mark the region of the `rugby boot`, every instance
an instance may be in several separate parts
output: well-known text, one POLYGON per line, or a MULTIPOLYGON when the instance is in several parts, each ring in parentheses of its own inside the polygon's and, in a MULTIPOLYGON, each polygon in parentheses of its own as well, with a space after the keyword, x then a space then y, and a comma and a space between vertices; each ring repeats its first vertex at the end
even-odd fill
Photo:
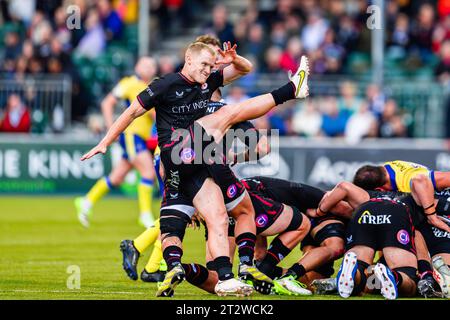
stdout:
POLYGON ((355 253, 350 251, 346 253, 342 260, 342 263, 338 272, 337 277, 337 289, 340 296, 344 298, 348 298, 352 294, 355 284, 355 277, 358 265, 357 262, 357 257, 355 253))
POLYGON ((133 280, 138 280, 137 266, 138 260, 140 255, 138 250, 135 247, 132 240, 123 240, 120 244, 120 249, 123 255, 123 259, 122 264, 124 270, 129 278, 133 280))
POLYGON ((386 299, 393 300, 398 297, 398 291, 396 282, 395 277, 391 270, 383 264, 377 263, 374 268, 373 271, 377 279, 381 285, 380 289, 381 293, 386 299))

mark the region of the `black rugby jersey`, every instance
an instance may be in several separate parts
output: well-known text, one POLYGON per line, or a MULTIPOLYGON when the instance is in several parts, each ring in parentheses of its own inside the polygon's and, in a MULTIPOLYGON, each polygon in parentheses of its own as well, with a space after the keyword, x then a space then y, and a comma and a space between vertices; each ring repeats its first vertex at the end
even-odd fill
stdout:
POLYGON ((144 90, 137 96, 138 101, 145 109, 149 110, 154 107, 156 111, 156 124, 158 136, 158 143, 161 149, 170 146, 172 133, 175 130, 181 128, 186 129, 198 119, 205 115, 206 108, 212 94, 215 90, 223 85, 223 72, 220 70, 212 72, 207 81, 203 85, 189 80, 180 73, 172 73, 155 80, 144 90))

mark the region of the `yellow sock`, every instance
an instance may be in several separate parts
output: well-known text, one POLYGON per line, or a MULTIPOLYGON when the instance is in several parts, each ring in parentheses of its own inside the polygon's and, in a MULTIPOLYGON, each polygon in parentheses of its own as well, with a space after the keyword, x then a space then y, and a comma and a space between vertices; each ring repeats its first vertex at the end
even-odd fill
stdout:
POLYGON ((147 229, 142 233, 135 239, 134 238, 133 243, 136 249, 141 253, 143 252, 156 241, 159 235, 160 229, 159 219, 155 221, 155 225, 154 226, 147 229))
POLYGON ((92 206, 112 189, 112 185, 108 177, 106 177, 98 180, 95 184, 90 190, 87 194, 86 197, 89 201, 92 206))
POLYGON ((160 266, 160 263, 163 258, 163 256, 161 246, 161 242, 160 240, 156 240, 152 253, 146 266, 145 265, 145 270, 150 273, 158 271, 160 266))
POLYGON ((151 207, 152 209, 152 201, 153 181, 151 180, 142 178, 138 186, 138 196, 140 211, 141 214, 146 213, 150 213, 152 212, 151 207))

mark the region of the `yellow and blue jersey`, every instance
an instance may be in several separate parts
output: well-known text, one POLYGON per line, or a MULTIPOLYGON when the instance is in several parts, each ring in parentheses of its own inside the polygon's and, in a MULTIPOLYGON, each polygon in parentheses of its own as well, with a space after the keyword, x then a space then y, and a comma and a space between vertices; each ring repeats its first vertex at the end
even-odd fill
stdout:
MULTIPOLYGON (((152 132, 153 120, 150 112, 148 112, 142 116, 135 119, 124 132, 120 135, 119 140, 120 144, 124 151, 123 157, 127 159, 133 158, 138 153, 147 150, 146 144, 146 140, 151 137, 152 132)), ((126 100, 127 108, 140 92, 146 88, 148 84, 143 81, 134 75, 132 76, 122 78, 112 91, 112 95, 118 99, 126 100)))
POLYGON ((394 161, 385 162, 384 166, 388 173, 390 181, 393 191, 407 192, 411 192, 411 187, 412 179, 416 176, 421 174, 428 176, 431 180, 435 189, 436 189, 436 184, 434 175, 434 171, 423 165, 411 162, 396 160, 394 161))

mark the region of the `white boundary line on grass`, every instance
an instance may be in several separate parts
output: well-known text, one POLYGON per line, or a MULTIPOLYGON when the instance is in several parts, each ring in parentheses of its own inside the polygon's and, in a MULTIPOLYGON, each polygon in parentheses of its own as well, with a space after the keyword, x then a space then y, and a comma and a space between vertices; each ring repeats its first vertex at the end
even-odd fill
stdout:
POLYGON ((95 291, 89 290, 85 291, 81 290, 38 290, 18 289, 15 289, 17 290, 0 290, 0 294, 5 293, 65 293, 86 294, 122 294, 143 295, 148 295, 148 293, 142 292, 134 292, 112 291, 95 291))

